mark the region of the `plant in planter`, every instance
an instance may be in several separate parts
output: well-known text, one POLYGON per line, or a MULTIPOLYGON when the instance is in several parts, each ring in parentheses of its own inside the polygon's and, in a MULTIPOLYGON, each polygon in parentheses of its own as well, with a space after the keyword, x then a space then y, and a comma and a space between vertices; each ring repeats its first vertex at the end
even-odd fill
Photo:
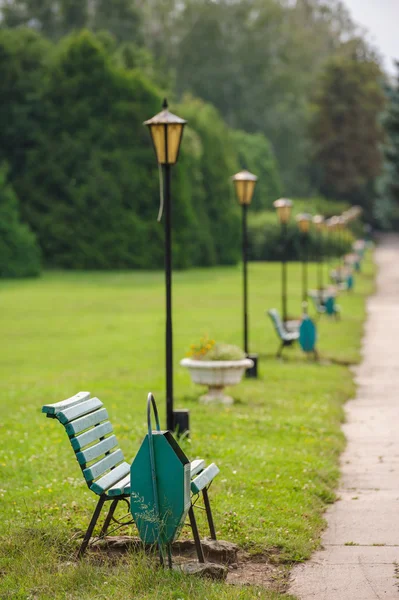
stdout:
POLYGON ((234 401, 232 397, 228 396, 223 393, 224 387, 234 385, 240 383, 245 370, 253 366, 253 361, 247 358, 244 352, 236 346, 223 343, 218 343, 205 337, 200 340, 198 345, 192 345, 188 354, 188 357, 183 359, 180 363, 184 367, 188 368, 193 382, 198 384, 208 386, 208 393, 200 397, 200 402, 207 403, 221 403, 227 405, 231 405, 234 401))

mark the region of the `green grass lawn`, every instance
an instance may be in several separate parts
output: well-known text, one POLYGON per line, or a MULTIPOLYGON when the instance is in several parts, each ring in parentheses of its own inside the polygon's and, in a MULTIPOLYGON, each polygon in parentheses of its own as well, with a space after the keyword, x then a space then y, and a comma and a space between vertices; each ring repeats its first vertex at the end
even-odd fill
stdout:
MULTIPOLYGON (((0 353, 1 396, 0 401, 0 512, 0 598, 17 600, 118 598, 167 599, 281 598, 281 594, 253 587, 231 587, 154 569, 145 557, 131 555, 114 564, 89 557, 78 565, 71 563, 76 534, 86 527, 96 499, 86 488, 62 426, 41 414, 42 404, 57 402, 83 389, 103 399, 127 460, 134 456, 146 431, 146 395, 152 390, 164 419, 164 283, 162 273, 52 273, 35 280, 1 282, 0 291, 2 346, 0 353)), ((190 346, 205 333, 219 341, 242 345, 241 272, 239 267, 193 270, 174 274, 174 312, 175 408, 190 408, 192 436, 183 446, 190 458, 201 457, 217 463, 221 471, 212 487, 211 495, 218 537, 235 542, 252 553, 267 553, 274 562, 285 564, 306 559, 319 543, 325 505, 333 500, 338 474, 338 458, 345 442, 340 431, 344 401, 355 393, 352 377, 347 365, 359 360, 366 297, 374 288, 374 266, 368 258, 352 294, 341 294, 342 321, 321 318, 318 326, 321 363, 316 364, 297 349, 285 351, 286 361, 273 358, 279 343, 264 310, 280 306, 280 268, 278 264, 251 264, 249 268, 250 298, 250 347, 260 355, 259 380, 246 380, 229 391, 237 401, 232 407, 199 405, 197 399, 203 390, 191 383, 188 373, 178 365, 190 346)), ((289 265, 289 313, 296 317, 301 313, 300 265, 289 265)), ((310 264, 310 286, 315 286, 316 268, 310 264)))

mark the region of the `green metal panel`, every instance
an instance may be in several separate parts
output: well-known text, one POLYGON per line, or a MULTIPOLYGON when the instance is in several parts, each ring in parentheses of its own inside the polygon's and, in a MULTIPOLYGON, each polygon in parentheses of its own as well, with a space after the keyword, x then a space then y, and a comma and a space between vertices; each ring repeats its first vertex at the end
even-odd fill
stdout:
MULTIPOLYGON (((130 464, 124 462, 99 479, 90 486, 90 490, 99 495, 105 492, 110 488, 126 477, 130 470, 130 464)), ((112 494, 112 496, 118 496, 122 494, 112 494)))
POLYGON ((69 408, 86 400, 90 398, 90 392, 79 392, 79 393, 63 401, 53 404, 44 405, 42 408, 42 412, 51 415, 55 415, 59 412, 65 409, 69 408))
POLYGON ((65 425, 69 422, 85 415, 94 411, 103 406, 102 402, 97 398, 93 398, 64 410, 57 413, 57 417, 61 423, 65 425))
POLYGON ((82 448, 95 441, 98 440, 113 431, 112 424, 108 421, 94 427, 90 430, 76 437, 71 438, 71 444, 73 448, 76 452, 82 449, 82 448))
POLYGON ((116 451, 109 455, 87 468, 83 470, 84 478, 85 476, 86 481, 91 481, 99 477, 103 474, 109 469, 115 466, 120 462, 124 460, 124 456, 121 450, 117 449, 116 451))
POLYGON ((107 438, 92 446, 83 451, 77 453, 76 457, 80 465, 88 463, 103 455, 108 452, 118 444, 116 437, 113 435, 107 438))
POLYGON ((169 544, 176 538, 180 531, 190 506, 190 462, 169 432, 153 431, 152 435, 154 450, 155 465, 159 507, 159 520, 156 511, 150 461, 149 436, 146 436, 133 462, 131 469, 131 511, 139 532, 141 539, 147 543, 159 542, 159 536, 164 544, 169 544))
POLYGON ((65 428, 69 436, 76 435, 91 427, 104 421, 108 418, 108 414, 107 409, 103 408, 85 416, 80 418, 66 425, 65 428))

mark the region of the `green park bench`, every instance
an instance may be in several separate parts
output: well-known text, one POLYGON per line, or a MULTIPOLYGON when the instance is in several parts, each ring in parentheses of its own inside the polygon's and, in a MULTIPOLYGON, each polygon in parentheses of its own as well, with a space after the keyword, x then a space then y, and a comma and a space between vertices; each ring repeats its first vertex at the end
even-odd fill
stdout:
MULTIPOLYGON (((130 516, 128 521, 119 521, 114 516, 118 503, 125 502, 130 507, 130 464, 125 461, 123 453, 119 446, 111 424, 108 418, 108 413, 102 402, 96 397, 90 398, 90 392, 79 392, 74 396, 58 403, 43 406, 42 411, 49 418, 56 419, 64 426, 85 480, 89 488, 99 499, 78 552, 78 557, 82 557, 90 541, 104 504, 110 501, 110 507, 102 526, 99 535, 92 543, 106 536, 111 520, 118 524, 117 528, 134 523, 130 516)), ((204 558, 193 508, 202 494, 211 538, 217 540, 208 494, 208 488, 219 471, 218 467, 213 463, 206 468, 204 460, 198 459, 190 462, 191 488, 191 505, 188 513, 199 561, 204 563, 204 558)))
POLYGON ((295 331, 291 332, 287 331, 281 318, 277 310, 275 309, 271 309, 267 311, 272 321, 274 328, 281 343, 277 352, 276 357, 279 358, 281 357, 284 347, 290 346, 294 344, 299 338, 299 331, 295 331))
POLYGON ((310 296, 313 301, 315 309, 318 315, 325 314, 329 316, 334 316, 337 320, 340 316, 340 306, 336 302, 334 296, 328 296, 324 298, 322 303, 318 294, 315 294, 310 296))

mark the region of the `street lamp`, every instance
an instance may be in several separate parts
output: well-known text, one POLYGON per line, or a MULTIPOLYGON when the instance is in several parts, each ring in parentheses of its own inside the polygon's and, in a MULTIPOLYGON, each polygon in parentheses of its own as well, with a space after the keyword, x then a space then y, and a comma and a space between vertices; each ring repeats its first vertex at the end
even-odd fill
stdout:
MULTIPOLYGON (((244 350, 247 356, 249 355, 248 332, 248 314, 247 291, 247 251, 248 247, 247 232, 247 209, 251 202, 258 177, 246 170, 243 170, 232 177, 235 187, 237 198, 242 208, 242 250, 243 272, 243 323, 244 345, 244 350)), ((254 367, 246 371, 247 377, 257 377, 257 355, 250 355, 254 362, 254 367)))
POLYGON ((177 163, 184 127, 187 121, 169 112, 166 98, 162 105, 163 110, 152 118, 143 123, 149 128, 158 163, 162 166, 164 182, 165 226, 165 271, 166 293, 166 404, 167 430, 173 431, 177 423, 181 415, 183 424, 188 427, 188 412, 173 411, 173 348, 172 325, 172 255, 171 232, 172 223, 171 218, 171 198, 170 194, 171 166, 177 163))
POLYGON ((320 303, 322 303, 323 293, 323 230, 325 225, 325 221, 323 215, 315 215, 313 218, 313 223, 315 228, 317 232, 318 240, 318 248, 319 252, 318 261, 318 283, 319 295, 320 303))
POLYGON ((300 213, 296 218, 300 232, 301 232, 303 252, 302 269, 302 302, 304 313, 307 314, 308 281, 307 274, 308 253, 308 249, 309 233, 312 221, 312 216, 307 213, 300 213))
POLYGON ((282 247, 282 319, 285 324, 287 320, 287 283, 286 260, 287 258, 286 253, 287 231, 287 226, 290 219, 293 201, 284 198, 280 198, 273 203, 273 205, 276 209, 279 220, 281 224, 282 247))

